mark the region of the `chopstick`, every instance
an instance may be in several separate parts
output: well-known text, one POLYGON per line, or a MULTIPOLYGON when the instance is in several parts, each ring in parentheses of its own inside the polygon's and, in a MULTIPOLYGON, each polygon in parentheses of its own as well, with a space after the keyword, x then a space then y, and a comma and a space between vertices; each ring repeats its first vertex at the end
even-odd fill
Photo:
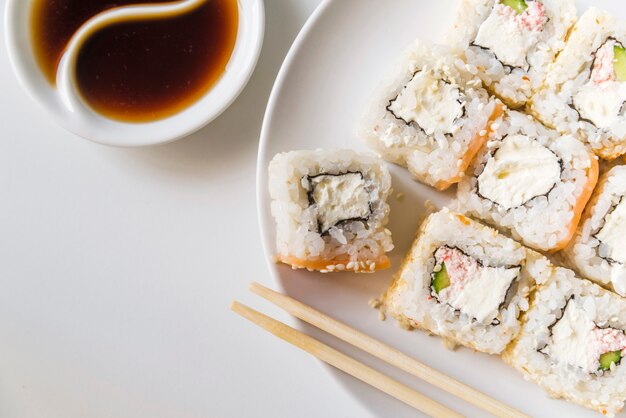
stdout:
POLYGON ((439 417, 462 418, 463 416, 441 404, 373 369, 330 347, 308 335, 236 301, 230 306, 233 311, 280 338, 309 353, 321 360, 384 392, 432 417, 439 417))
POLYGON ((292 298, 253 282, 250 286, 251 291, 298 318, 366 352, 380 359, 453 395, 498 417, 517 418, 529 418, 528 416, 511 407, 424 364, 394 348, 363 333, 319 311, 292 298))

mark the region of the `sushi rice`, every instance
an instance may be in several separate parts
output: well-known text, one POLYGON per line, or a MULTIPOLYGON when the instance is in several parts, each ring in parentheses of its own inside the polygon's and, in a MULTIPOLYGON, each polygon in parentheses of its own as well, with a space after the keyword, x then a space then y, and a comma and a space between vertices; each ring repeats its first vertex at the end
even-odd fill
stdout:
POLYGON ((393 249, 390 231, 385 228, 390 210, 386 200, 391 192, 391 177, 382 160, 370 153, 357 153, 351 150, 321 150, 307 151, 303 150, 277 154, 269 164, 269 189, 272 200, 271 210, 277 226, 277 260, 293 267, 328 272, 348 270, 359 272, 371 272, 389 267, 390 263, 386 253, 393 249))
POLYGON ((541 85, 555 56, 564 47, 567 34, 576 20, 577 14, 574 0, 461 0, 453 25, 447 35, 447 43, 462 51, 472 73, 478 75, 490 91, 512 108, 519 108, 524 106, 531 96, 541 85))
POLYGON ((520 371, 526 378, 538 384, 552 396, 565 399, 595 410, 608 416, 613 416, 622 410, 626 396, 626 366, 620 362, 626 351, 626 300, 587 281, 576 277, 572 271, 562 268, 553 268, 554 272, 548 281, 541 286, 534 296, 530 309, 525 315, 521 334, 503 354, 504 361, 520 371))
POLYGON ((626 208, 626 166, 616 166, 603 175, 585 212, 584 218, 579 227, 573 240, 564 253, 570 264, 583 276, 613 290, 622 296, 626 296, 626 218, 625 214, 626 208))
POLYGON ((585 145, 571 136, 562 136, 555 131, 547 129, 527 115, 514 111, 508 111, 495 135, 476 159, 468 175, 459 186, 455 208, 477 218, 484 220, 502 230, 509 231, 514 238, 537 250, 553 252, 565 247, 573 236, 585 206, 597 182, 599 168, 597 159, 585 145))
POLYGON ((573 29, 566 46, 559 55, 546 79, 545 84, 539 92, 533 97, 529 107, 530 112, 547 125, 564 133, 578 135, 585 139, 600 157, 610 160, 626 153, 626 58, 626 23, 619 21, 607 13, 595 8, 590 8, 580 19, 573 29))
POLYGON ((447 47, 418 41, 406 50, 393 71, 381 83, 372 96, 357 129, 359 136, 374 150, 386 160, 408 168, 414 179, 442 190, 461 180, 472 159, 487 140, 491 127, 502 113, 502 105, 488 95, 481 85, 480 80, 466 70, 466 65, 447 47))
POLYGON ((548 261, 541 255, 525 248, 494 230, 454 212, 445 209, 430 216, 424 223, 413 246, 383 299, 385 310, 400 322, 413 327, 425 329, 444 338, 454 344, 464 345, 480 351, 492 354, 500 354, 520 330, 520 314, 528 309, 530 289, 537 283, 542 283, 550 272, 548 261))

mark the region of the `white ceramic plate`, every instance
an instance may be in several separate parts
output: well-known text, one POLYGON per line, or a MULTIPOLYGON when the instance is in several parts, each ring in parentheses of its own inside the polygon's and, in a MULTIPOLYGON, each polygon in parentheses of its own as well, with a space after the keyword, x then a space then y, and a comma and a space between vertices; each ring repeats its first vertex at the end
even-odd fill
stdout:
MULTIPOLYGON (((290 150, 345 147, 360 150, 366 149, 355 134, 355 124, 368 96, 399 54, 414 38, 421 37, 435 42, 442 39, 458 0, 421 1, 417 0, 326 0, 315 12, 298 37, 284 63, 273 90, 268 106, 262 132, 258 163, 258 200, 260 221, 266 253, 272 275, 286 293, 390 344, 426 363, 534 417, 595 417, 600 415, 563 401, 548 399, 540 389, 504 364, 498 357, 485 355, 463 348, 451 352, 444 348, 440 339, 419 331, 407 332, 398 328, 392 319, 380 322, 377 312, 367 306, 370 298, 379 296, 386 288, 411 242, 426 200, 443 206, 455 192, 440 193, 413 181, 404 169, 391 165, 394 191, 406 194, 401 201, 392 196, 390 226, 396 247, 391 256, 393 265, 390 270, 372 275, 341 273, 326 275, 304 271, 294 271, 286 266, 274 264, 274 223, 270 214, 267 187, 267 165, 276 153, 290 150)), ((468 416, 475 417, 486 416, 484 412, 422 382, 394 370, 351 347, 338 342, 317 330, 300 323, 298 325, 321 339, 468 416)), ((338 379, 378 417, 416 417, 416 411, 331 368, 327 368, 332 376, 338 379)), ((614 0, 600 0, 592 3, 626 19, 626 9, 614 0)), ((584 11, 593 1, 578 1, 579 10, 584 11)))

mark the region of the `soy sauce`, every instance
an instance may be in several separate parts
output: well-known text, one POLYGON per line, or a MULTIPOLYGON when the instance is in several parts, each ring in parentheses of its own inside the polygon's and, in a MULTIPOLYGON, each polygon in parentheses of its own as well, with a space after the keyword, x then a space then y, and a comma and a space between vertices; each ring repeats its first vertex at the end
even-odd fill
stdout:
POLYGON ((37 61, 51 84, 55 85, 56 71, 60 59, 70 39, 82 24, 99 13, 113 8, 126 5, 152 3, 165 3, 173 0, 45 0, 35 0, 32 11, 31 24, 31 33, 37 61))
MULTIPOLYGON (((207 0, 199 6, 179 16, 117 23, 102 29, 91 36, 79 52, 76 69, 78 89, 83 98, 95 111, 111 118, 131 122, 143 122, 167 117, 194 103, 214 85, 224 72, 235 45, 238 26, 238 9, 237 0, 207 0)), ((123 4, 155 3, 159 1, 120 1, 112 2, 92 0, 40 0, 42 4, 41 11, 66 13, 66 20, 59 16, 49 17, 42 15, 33 21, 45 22, 48 18, 46 28, 54 21, 67 23, 59 27, 65 30, 49 30, 45 32, 49 37, 42 43, 51 63, 54 57, 53 74, 64 47, 60 47, 63 38, 67 42, 67 35, 82 17, 90 18, 104 6, 113 7, 123 4), (68 11, 71 6, 77 7, 75 11, 68 11)))

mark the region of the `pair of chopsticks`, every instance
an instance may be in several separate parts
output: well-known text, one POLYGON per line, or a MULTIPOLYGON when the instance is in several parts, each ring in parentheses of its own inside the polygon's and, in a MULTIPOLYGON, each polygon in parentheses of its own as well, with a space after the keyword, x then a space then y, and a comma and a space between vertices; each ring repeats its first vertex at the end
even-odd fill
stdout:
MULTIPOLYGON (((453 395, 498 417, 528 417, 528 416, 450 377, 379 341, 294 299, 254 282, 250 286, 251 291, 296 317, 376 357, 453 395)), ((428 415, 435 417, 462 417, 462 415, 410 388, 332 348, 308 335, 236 301, 230 306, 233 311, 273 334, 311 354, 321 360, 386 393, 428 415)))

